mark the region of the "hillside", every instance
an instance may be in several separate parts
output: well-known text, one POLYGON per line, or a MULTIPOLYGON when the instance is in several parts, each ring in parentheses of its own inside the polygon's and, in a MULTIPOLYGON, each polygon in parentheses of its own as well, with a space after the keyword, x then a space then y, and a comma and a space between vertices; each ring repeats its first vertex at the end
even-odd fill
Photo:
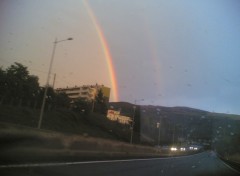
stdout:
MULTIPOLYGON (((240 116, 236 115, 216 113, 185 107, 167 107, 146 105, 142 106, 136 106, 133 140, 134 143, 138 144, 157 145, 159 136, 159 145, 173 145, 200 144, 204 145, 208 148, 216 149, 222 153, 240 153, 240 127, 240 116), (157 122, 160 122, 160 131, 157 127, 157 122)), ((108 120, 105 115, 95 113, 85 114, 78 112, 65 109, 57 109, 53 110, 48 110, 44 115, 42 129, 59 132, 67 134, 77 134, 83 136, 88 136, 129 142, 131 133, 129 125, 122 125, 116 122, 108 120)), ((15 124, 37 128, 39 116, 39 110, 22 107, 17 107, 1 105, 0 108, 0 122, 10 123, 15 124)), ((121 110, 121 114, 126 116, 133 117, 133 104, 122 102, 117 102, 108 104, 109 108, 117 110, 121 110)))
MULTIPOLYGON (((157 148, 147 146, 135 145, 129 144, 130 133, 130 129, 128 125, 123 125, 109 120, 103 115, 93 113, 89 115, 64 109, 48 110, 44 115, 43 123, 41 129, 36 129, 39 116, 39 110, 35 110, 30 108, 22 107, 5 106, 1 105, 0 108, 0 134, 1 148, 0 155, 1 163, 36 162, 42 162, 51 161, 55 162, 63 160, 76 160, 80 161, 85 160, 120 159, 124 158, 147 157, 165 157, 175 155, 181 155, 190 154, 194 152, 188 152, 184 153, 180 152, 161 151, 157 148)), ((137 134, 135 131, 134 139, 134 143, 140 142, 136 140, 137 134)))
MULTIPOLYGON (((67 134, 78 134, 84 136, 89 136, 114 140, 118 140, 125 141, 129 139, 124 139, 124 135, 122 135, 120 129, 124 129, 117 124, 108 120, 105 116, 98 114, 85 115, 85 114, 64 109, 53 110, 47 111, 44 115, 43 121, 41 129, 49 130, 55 132, 59 132, 67 134), (114 126, 113 130, 109 129, 114 126), (108 129, 105 127, 108 125, 108 129)), ((0 122, 1 122, 23 126, 36 128, 38 123, 39 115, 40 111, 35 109, 23 107, 19 107, 0 105, 0 122)))
MULTIPOLYGON (((240 152, 240 132, 240 115, 227 114, 219 113, 214 113, 192 108, 186 107, 168 107, 145 105, 137 106, 135 116, 136 122, 136 132, 139 133, 141 143, 151 143, 155 146, 157 144, 159 131, 157 127, 157 122, 160 122, 160 145, 176 144, 179 145, 184 144, 195 143, 202 144, 209 148, 213 148, 217 149, 222 153, 226 152, 229 153, 240 152)), ((114 103, 110 103, 109 107, 116 109, 116 110, 121 109, 121 114, 133 117, 133 104, 122 102, 116 102, 114 103)))

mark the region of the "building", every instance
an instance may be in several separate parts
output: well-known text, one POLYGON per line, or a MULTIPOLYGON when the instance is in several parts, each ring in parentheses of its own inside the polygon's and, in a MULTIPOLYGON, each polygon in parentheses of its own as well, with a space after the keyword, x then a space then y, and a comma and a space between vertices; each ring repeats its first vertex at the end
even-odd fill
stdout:
POLYGON ((122 124, 130 124, 132 120, 131 119, 130 117, 126 116, 124 116, 120 115, 120 111, 110 110, 108 110, 107 117, 108 119, 113 121, 117 121, 122 124))
POLYGON ((101 85, 95 84, 97 85, 89 85, 77 86, 73 87, 61 88, 55 89, 56 93, 65 93, 70 99, 74 101, 75 100, 82 98, 86 100, 86 101, 90 101, 94 100, 97 95, 99 90, 101 90, 106 101, 108 102, 110 98, 110 88, 103 86, 105 85, 101 85))

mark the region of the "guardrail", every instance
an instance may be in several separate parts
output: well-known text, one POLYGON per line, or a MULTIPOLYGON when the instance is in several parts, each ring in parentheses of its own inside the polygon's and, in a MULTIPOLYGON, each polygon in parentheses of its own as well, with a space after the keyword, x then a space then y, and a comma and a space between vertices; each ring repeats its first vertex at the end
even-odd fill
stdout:
POLYGON ((217 154, 218 158, 220 159, 228 165, 233 168, 240 172, 240 163, 233 161, 230 160, 224 157, 218 153, 217 154))

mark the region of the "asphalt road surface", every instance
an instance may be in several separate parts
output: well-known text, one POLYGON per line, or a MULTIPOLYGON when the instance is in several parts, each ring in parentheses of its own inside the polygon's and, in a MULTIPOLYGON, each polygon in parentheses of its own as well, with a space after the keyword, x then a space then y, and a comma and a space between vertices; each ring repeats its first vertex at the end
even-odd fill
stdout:
POLYGON ((126 160, 96 161, 82 162, 54 163, 31 164, 13 165, 0 165, 0 175, 2 176, 9 175, 7 176, 15 175, 19 176, 23 175, 40 176, 174 176, 178 175, 191 176, 203 176, 214 175, 220 176, 224 175, 229 176, 233 176, 240 175, 240 173, 230 167, 216 157, 215 153, 211 152, 203 152, 203 153, 187 156, 167 158, 132 159, 126 160))

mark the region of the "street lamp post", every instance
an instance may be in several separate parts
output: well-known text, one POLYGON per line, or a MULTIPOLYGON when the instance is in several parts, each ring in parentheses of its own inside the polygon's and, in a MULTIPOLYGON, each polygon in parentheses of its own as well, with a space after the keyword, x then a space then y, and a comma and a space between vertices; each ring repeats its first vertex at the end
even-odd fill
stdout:
POLYGON ((134 130, 135 118, 136 106, 136 102, 139 101, 144 101, 144 99, 139 99, 141 100, 135 100, 134 103, 133 109, 134 109, 132 121, 132 124, 130 128, 131 129, 131 133, 130 144, 134 143, 133 142, 133 136, 134 130))
POLYGON ((49 69, 47 77, 47 82, 46 82, 44 94, 41 108, 39 120, 38 125, 38 129, 40 129, 42 124, 42 120, 44 112, 45 105, 47 93, 49 85, 50 76, 52 68, 52 66, 54 58, 56 47, 58 43, 70 40, 73 40, 73 38, 69 38, 62 40, 57 40, 57 38, 56 38, 53 44, 53 49, 51 57, 50 66, 49 64, 49 69))
MULTIPOLYGON (((161 116, 158 123, 157 121, 158 135, 158 147, 159 149, 160 141, 160 130, 161 120, 161 116)), ((158 109, 157 107, 157 115, 159 115, 160 111, 159 107, 158 109)))
POLYGON ((175 143, 175 130, 176 126, 174 122, 173 131, 173 135, 172 142, 174 146, 175 143))
POLYGON ((160 141, 160 122, 157 122, 158 134, 158 147, 159 149, 160 141))
MULTIPOLYGON (((133 138, 133 133, 135 120, 135 116, 136 106, 133 106, 134 112, 133 111, 133 116, 131 128, 131 133, 130 144, 132 144, 133 138)), ((135 104, 136 104, 136 103, 135 102, 135 104)))

